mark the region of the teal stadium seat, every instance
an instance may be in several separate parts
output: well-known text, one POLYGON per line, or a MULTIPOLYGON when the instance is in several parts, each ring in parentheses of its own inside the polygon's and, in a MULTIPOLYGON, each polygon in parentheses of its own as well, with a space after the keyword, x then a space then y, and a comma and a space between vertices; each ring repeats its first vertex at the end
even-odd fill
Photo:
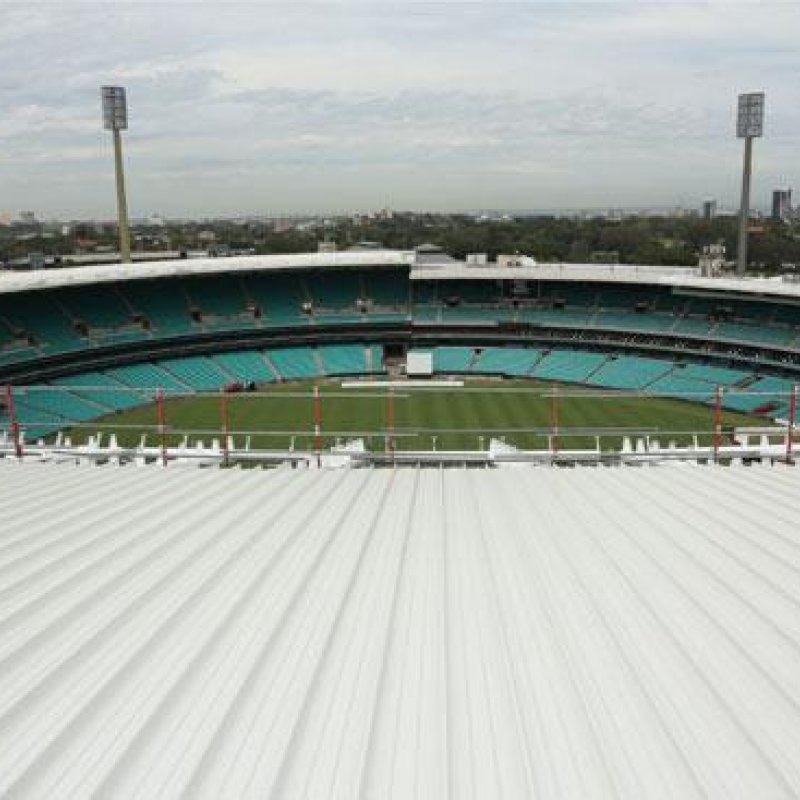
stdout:
POLYGON ((566 350, 550 350, 536 365, 532 371, 532 376, 540 379, 569 382, 584 382, 594 370, 598 368, 606 359, 607 355, 566 350))
POLYGON ((715 388, 707 381, 683 377, 675 374, 668 374, 650 383, 647 389, 648 393, 657 394, 690 401, 701 402, 707 402, 715 397, 715 388))
POLYGON ((165 370, 151 363, 145 363, 106 370, 106 373, 125 385, 138 388, 156 390, 160 388, 167 394, 185 394, 190 391, 191 387, 180 381, 174 376, 165 370))
POLYGON ((647 385, 671 371, 673 363, 669 361, 631 356, 620 356, 610 359, 604 364, 588 379, 588 383, 593 385, 619 389, 638 390, 644 389, 647 385))
POLYGON ((463 347, 438 347, 433 352, 433 368, 435 373, 460 373, 467 372, 475 353, 474 349, 463 347))
POLYGON ((136 312, 144 315, 150 323, 152 332, 159 337, 170 337, 195 333, 198 329, 189 316, 189 302, 181 289, 179 282, 166 280, 157 282, 149 281, 130 281, 121 290, 129 306, 136 312))
POLYGON ((71 387, 73 393, 90 401, 109 411, 125 410, 149 401, 153 398, 150 394, 136 391, 125 385, 111 376, 97 371, 55 379, 52 384, 71 387))
POLYGON ((490 348, 483 349, 477 360, 473 365, 471 371, 477 373, 497 374, 512 376, 523 376, 527 375, 541 356, 541 351, 536 349, 510 347, 506 348, 490 348))
POLYGON ((306 347, 291 347, 281 349, 265 351, 267 356, 277 369, 279 378, 286 380, 293 380, 313 378, 321 375, 321 370, 314 356, 314 348, 306 347))
POLYGON ((220 391, 230 380, 210 358, 203 356, 194 356, 186 358, 167 359, 156 362, 157 366, 161 367, 174 376, 182 383, 196 391, 220 391))
POLYGON ((260 353, 251 351, 238 351, 215 355, 211 358, 220 368, 236 380, 246 383, 252 381, 258 383, 264 383, 276 380, 275 374, 270 368, 260 353))
POLYGON ((331 375, 356 375, 366 373, 365 353, 363 345, 327 345, 318 347, 318 352, 322 359, 326 374, 331 375))
POLYGON ((740 411, 752 412, 762 407, 776 406, 783 407, 787 404, 795 382, 789 379, 773 377, 766 377, 755 380, 744 389, 738 391, 734 388, 723 393, 723 404, 728 408, 740 411))

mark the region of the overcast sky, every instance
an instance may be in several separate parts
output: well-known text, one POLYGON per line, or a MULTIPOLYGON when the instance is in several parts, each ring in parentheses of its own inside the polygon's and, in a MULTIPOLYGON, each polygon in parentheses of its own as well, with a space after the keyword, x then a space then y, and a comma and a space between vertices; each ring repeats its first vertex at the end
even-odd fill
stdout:
POLYGON ((771 188, 800 183, 800 3, 710 2, 399 2, 128 3, 17 3, 1 0, 0 21, 0 211, 31 209, 46 217, 114 217, 112 142, 100 121, 99 85, 119 83, 128 87, 130 128, 124 136, 130 215, 188 216, 325 212, 371 209, 528 209, 694 205, 711 196, 730 207, 737 203, 742 145, 733 135, 737 92, 767 91, 766 136, 755 144, 754 204, 766 206, 771 188))

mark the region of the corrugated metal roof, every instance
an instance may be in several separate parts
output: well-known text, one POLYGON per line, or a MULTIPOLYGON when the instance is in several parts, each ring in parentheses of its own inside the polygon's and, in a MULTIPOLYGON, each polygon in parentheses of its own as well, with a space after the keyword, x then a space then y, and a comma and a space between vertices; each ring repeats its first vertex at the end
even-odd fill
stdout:
POLYGON ((0 481, 0 795, 16 797, 300 797, 773 798, 798 796, 800 786, 800 471, 786 467, 683 467, 558 470, 203 470, 67 467, 2 463, 0 481))

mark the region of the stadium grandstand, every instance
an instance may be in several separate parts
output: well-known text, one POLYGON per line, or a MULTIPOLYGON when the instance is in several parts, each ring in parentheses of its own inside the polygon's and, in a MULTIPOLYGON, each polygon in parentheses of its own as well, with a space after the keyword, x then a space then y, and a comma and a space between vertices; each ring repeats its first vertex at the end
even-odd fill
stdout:
POLYGON ((397 376, 407 352, 422 348, 432 353, 435 374, 526 379, 598 390, 616 390, 713 403, 719 386, 723 409, 760 415, 766 420, 786 420, 800 365, 800 285, 778 279, 702 278, 696 270, 625 266, 538 265, 500 268, 394 250, 162 262, 131 269, 113 265, 0 275, 0 384, 8 387, 0 420, 8 428, 10 411, 28 442, 152 401, 157 388, 172 396, 344 376, 397 376))
POLYGON ((800 796, 800 475, 795 465, 796 384, 800 381, 800 283, 776 278, 705 277, 690 268, 461 262, 429 249, 419 252, 377 250, 94 266, 0 275, 0 796, 23 798, 385 798, 790 798, 800 796))

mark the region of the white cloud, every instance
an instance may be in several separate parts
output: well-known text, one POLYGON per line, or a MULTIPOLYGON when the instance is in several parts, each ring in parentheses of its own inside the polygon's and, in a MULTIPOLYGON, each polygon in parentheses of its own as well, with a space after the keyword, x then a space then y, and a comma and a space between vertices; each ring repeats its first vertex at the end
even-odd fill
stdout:
POLYGON ((793 3, 661 2, 515 3, 331 2, 318 3, 64 4, 6 4, 0 38, 0 154, 0 208, 34 207, 44 213, 107 214, 108 141, 99 123, 99 85, 117 80, 129 88, 131 129, 126 137, 131 204, 135 214, 157 209, 197 213, 379 205, 449 207, 501 206, 522 207, 665 202, 735 194, 739 147, 732 132, 736 92, 762 87, 768 94, 767 136, 757 146, 755 195, 795 178, 800 111, 796 101, 800 59, 794 40, 800 25, 800 7, 793 3))

